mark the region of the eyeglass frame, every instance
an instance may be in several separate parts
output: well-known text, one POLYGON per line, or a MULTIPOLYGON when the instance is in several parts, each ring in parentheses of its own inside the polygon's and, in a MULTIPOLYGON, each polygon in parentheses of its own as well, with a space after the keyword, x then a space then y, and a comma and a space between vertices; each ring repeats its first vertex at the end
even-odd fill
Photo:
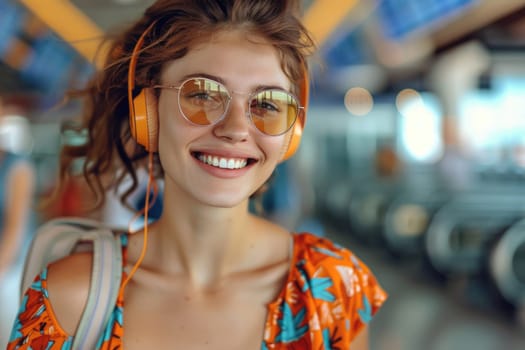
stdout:
POLYGON ((203 76, 197 76, 184 79, 179 86, 167 84, 156 84, 149 87, 153 89, 158 89, 177 90, 177 101, 179 110, 184 119, 191 124, 197 126, 208 126, 215 125, 225 118, 228 113, 230 106, 230 104, 234 94, 241 95, 247 95, 247 100, 248 106, 246 114, 250 122, 259 133, 266 136, 280 136, 285 134, 293 128, 299 116, 299 113, 304 113, 305 107, 301 105, 299 98, 294 94, 282 88, 265 88, 246 93, 235 91, 231 91, 222 83, 214 79, 203 76), (182 110, 180 100, 180 93, 184 84, 192 80, 197 80, 200 79, 211 81, 223 87, 226 92, 228 97, 227 104, 222 115, 213 122, 209 124, 199 124, 192 121, 188 118, 182 110), (286 130, 278 134, 268 134, 259 129, 254 122, 249 103, 257 94, 268 91, 278 91, 286 93, 294 99, 297 103, 297 111, 294 120, 286 130))

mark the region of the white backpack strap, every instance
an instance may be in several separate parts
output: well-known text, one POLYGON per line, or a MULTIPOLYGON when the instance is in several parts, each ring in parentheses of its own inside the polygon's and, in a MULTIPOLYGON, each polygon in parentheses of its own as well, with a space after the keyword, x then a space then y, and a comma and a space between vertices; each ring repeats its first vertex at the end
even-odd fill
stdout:
POLYGON ((40 226, 34 236, 29 249, 25 263, 22 278, 20 295, 24 294, 26 290, 30 287, 35 277, 50 263, 71 254, 75 247, 81 239, 81 235, 85 233, 86 230, 94 228, 94 221, 86 219, 76 218, 60 218, 51 220, 40 226))
POLYGON ((94 245, 93 254, 93 263, 89 295, 85 308, 74 338, 72 349, 95 349, 98 342, 114 310, 120 287, 122 272, 122 259, 120 243, 111 231, 99 229, 88 232, 89 236, 85 238, 92 240, 94 245))
POLYGON ((74 251, 82 250, 82 246, 89 246, 87 250, 93 252, 93 262, 88 299, 73 341, 73 349, 95 349, 97 344, 114 309, 119 292, 122 274, 122 251, 120 237, 97 221, 81 218, 58 218, 47 222, 38 229, 33 239, 24 267, 21 286, 21 296, 30 287, 35 277, 50 263, 69 255, 74 251))

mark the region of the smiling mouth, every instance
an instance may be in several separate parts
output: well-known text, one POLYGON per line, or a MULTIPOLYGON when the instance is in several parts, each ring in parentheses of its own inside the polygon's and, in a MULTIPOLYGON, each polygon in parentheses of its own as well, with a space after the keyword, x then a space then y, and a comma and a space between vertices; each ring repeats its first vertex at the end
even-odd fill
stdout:
POLYGON ((232 158, 222 157, 196 152, 192 154, 194 157, 203 163, 211 166, 223 169, 241 169, 252 163, 256 162, 256 160, 251 158, 232 158))

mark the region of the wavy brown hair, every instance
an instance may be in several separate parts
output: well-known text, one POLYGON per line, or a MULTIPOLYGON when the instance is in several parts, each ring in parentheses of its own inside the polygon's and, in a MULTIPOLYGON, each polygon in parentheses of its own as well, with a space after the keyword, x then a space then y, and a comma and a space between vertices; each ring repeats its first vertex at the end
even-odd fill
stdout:
MULTIPOLYGON (((145 34, 136 67, 135 85, 137 91, 158 82, 162 68, 166 63, 184 56, 196 45, 208 41, 217 31, 240 29, 245 33, 262 37, 277 49, 280 56, 283 71, 291 81, 295 91, 303 77, 306 59, 314 49, 313 40, 299 19, 300 13, 299 0, 159 0, 148 8, 140 19, 111 39, 110 49, 104 65, 82 93, 87 100, 82 126, 88 130, 88 140, 84 146, 64 146, 61 152, 60 169, 60 180, 67 179, 72 162, 79 157, 84 158, 83 174, 95 195, 96 201, 95 207, 102 205, 105 199, 104 193, 108 187, 120 184, 127 174, 134 180, 121 198, 123 203, 138 184, 136 170, 139 166, 144 166, 144 160, 149 153, 132 139, 128 125, 129 111, 127 91, 128 87, 128 68, 132 52, 142 34, 153 24, 152 28, 145 34)), ((162 168, 156 155, 154 173, 156 178, 162 176, 162 168)))

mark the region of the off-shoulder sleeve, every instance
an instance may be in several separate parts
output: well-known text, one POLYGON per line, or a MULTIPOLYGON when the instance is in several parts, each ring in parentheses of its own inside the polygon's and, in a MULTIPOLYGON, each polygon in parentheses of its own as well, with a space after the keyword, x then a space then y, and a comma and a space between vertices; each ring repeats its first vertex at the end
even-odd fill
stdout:
POLYGON ((26 292, 22 300, 19 312, 15 320, 8 345, 6 350, 25 349, 38 349, 55 350, 62 349, 66 350, 71 348, 72 341, 72 337, 68 336, 59 326, 50 308, 47 289, 47 269, 44 269, 40 275, 36 277, 32 285, 26 292))
POLYGON ((369 323, 386 300, 387 294, 380 285, 375 276, 365 263, 358 258, 351 252, 346 249, 341 249, 341 254, 345 256, 344 263, 336 265, 333 273, 337 275, 332 278, 339 281, 338 289, 348 314, 352 333, 351 339, 353 339, 365 325, 369 323))
POLYGON ((350 343, 359 333, 364 326, 370 322, 387 298, 387 294, 380 285, 369 267, 348 249, 338 245, 327 239, 306 234, 304 238, 304 270, 310 285, 314 292, 313 295, 316 300, 317 308, 317 314, 321 315, 320 320, 321 326, 332 341, 339 340, 342 344, 350 343))

